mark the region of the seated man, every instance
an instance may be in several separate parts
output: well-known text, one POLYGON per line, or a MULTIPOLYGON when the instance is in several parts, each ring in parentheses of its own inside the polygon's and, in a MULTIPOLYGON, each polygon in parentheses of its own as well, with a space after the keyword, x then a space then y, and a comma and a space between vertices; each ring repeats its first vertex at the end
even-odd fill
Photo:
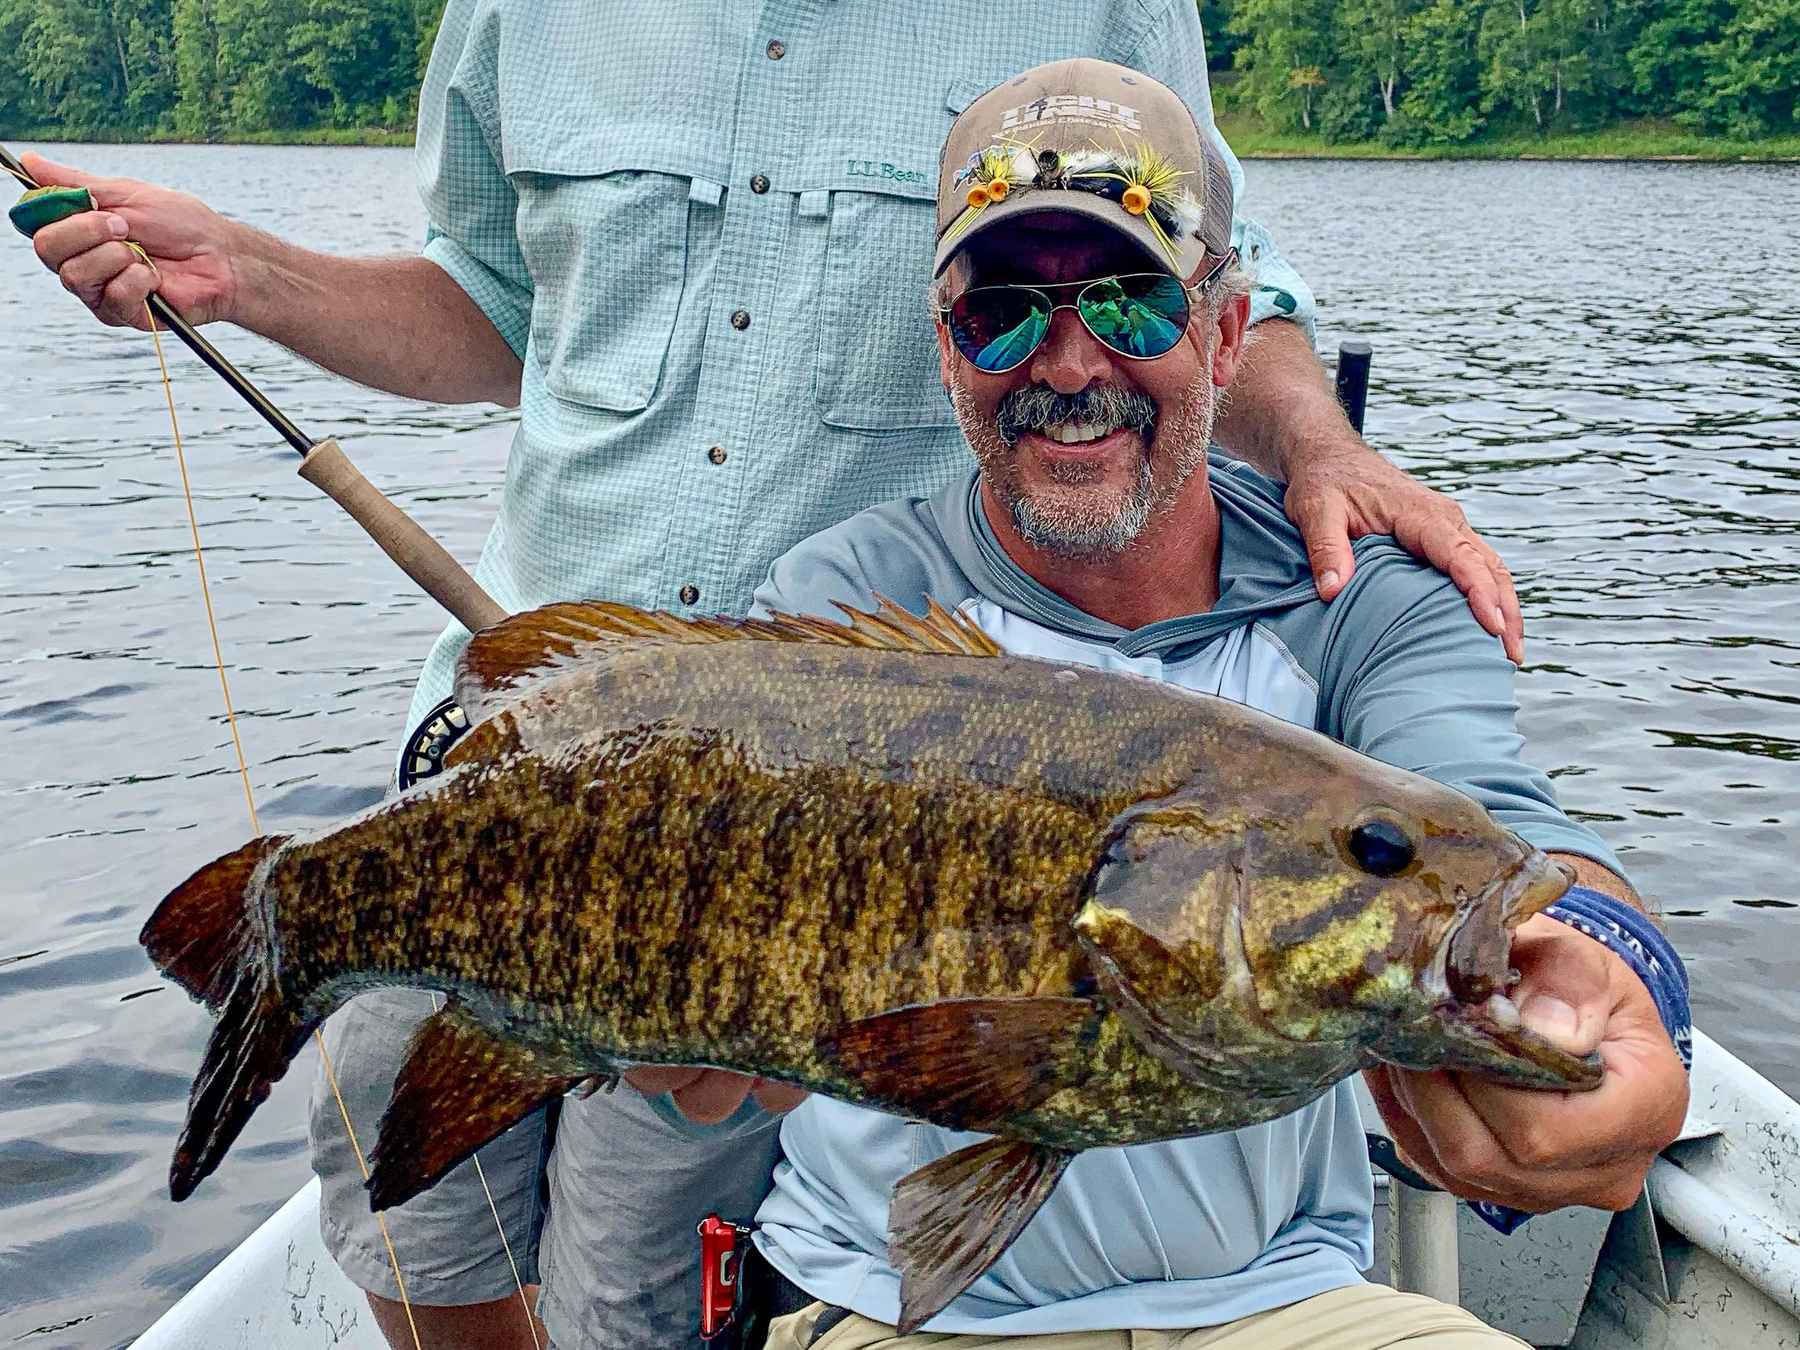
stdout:
MULTIPOLYGON (((1245 280, 1229 250, 1230 181, 1178 98, 1148 77, 1083 59, 1039 68, 988 93, 956 120, 940 165, 936 305, 942 373, 979 470, 935 496, 878 506, 810 539, 777 561, 757 598, 762 609, 831 614, 836 600, 869 608, 879 594, 921 612, 928 597, 962 609, 1009 651, 1146 675, 1248 703, 1465 791, 1521 836, 1572 864, 1582 883, 1547 916, 1529 919, 1513 946, 1524 1019, 1568 1049, 1603 1055, 1605 1083, 1590 1094, 1526 1092, 1456 1074, 1378 1070, 1370 1083, 1396 1137, 1418 1168, 1463 1195, 1538 1211, 1573 1202, 1624 1208, 1685 1115, 1685 974, 1637 905, 1606 846, 1559 811, 1546 778, 1521 762, 1510 663, 1470 617, 1453 586, 1384 541, 1361 541, 1354 580, 1334 605, 1320 604, 1278 486, 1206 451, 1215 413, 1247 351, 1245 280)), ((898 1334, 899 1278, 888 1257, 888 1201, 900 1177, 976 1138, 816 1096, 786 1117, 774 1191, 760 1208, 758 1244, 773 1267, 816 1303, 773 1324, 770 1350, 1036 1347, 1382 1347, 1404 1341, 1459 1348, 1516 1343, 1458 1309, 1362 1283, 1371 1259, 1371 1179, 1354 1094, 1346 1081, 1292 1116, 1231 1133, 1080 1154, 1016 1243, 920 1333, 898 1334)))

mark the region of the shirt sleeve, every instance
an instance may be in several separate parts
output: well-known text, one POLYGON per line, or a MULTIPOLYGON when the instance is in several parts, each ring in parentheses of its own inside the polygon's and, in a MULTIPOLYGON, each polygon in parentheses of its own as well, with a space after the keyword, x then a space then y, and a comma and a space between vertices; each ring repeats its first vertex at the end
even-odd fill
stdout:
POLYGON ((912 499, 872 508, 808 538, 777 559, 754 595, 752 613, 762 618, 775 611, 841 620, 840 603, 871 611, 885 598, 917 614, 924 611, 928 597, 951 609, 973 593, 973 587, 952 560, 936 528, 931 501, 912 499))
POLYGON ((1203 133, 1211 137, 1226 159, 1234 192, 1234 243, 1252 281, 1250 323, 1282 317, 1298 323, 1316 346, 1316 299, 1305 280, 1280 252, 1268 230, 1244 214, 1246 191, 1242 166, 1216 125, 1211 101, 1204 38, 1196 5, 1190 0, 1173 0, 1165 17, 1150 26, 1144 39, 1125 63, 1165 83, 1187 103, 1203 133))
POLYGON ((421 91, 414 171, 429 223, 423 256, 442 267, 470 296, 522 360, 530 330, 533 286, 516 234, 517 196, 503 169, 497 95, 497 28, 486 0, 451 0, 443 19, 421 91))
POLYGON ((1558 804, 1548 776, 1525 761, 1523 736, 1518 732, 1514 669, 1495 639, 1478 626, 1454 585, 1385 544, 1358 552, 1359 565, 1349 588, 1331 605, 1333 629, 1321 675, 1322 730, 1371 757, 1433 778, 1472 796, 1498 820, 1540 849, 1583 855, 1623 877, 1617 858, 1590 828, 1571 820, 1558 804))

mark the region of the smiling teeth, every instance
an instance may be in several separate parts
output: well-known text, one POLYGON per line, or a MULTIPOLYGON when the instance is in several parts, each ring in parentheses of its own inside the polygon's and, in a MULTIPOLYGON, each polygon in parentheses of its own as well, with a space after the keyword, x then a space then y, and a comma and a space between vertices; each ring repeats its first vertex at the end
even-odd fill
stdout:
POLYGON ((1093 423, 1064 423, 1045 428, 1044 433, 1048 438, 1062 444, 1079 444, 1099 439, 1109 434, 1112 429, 1093 423))

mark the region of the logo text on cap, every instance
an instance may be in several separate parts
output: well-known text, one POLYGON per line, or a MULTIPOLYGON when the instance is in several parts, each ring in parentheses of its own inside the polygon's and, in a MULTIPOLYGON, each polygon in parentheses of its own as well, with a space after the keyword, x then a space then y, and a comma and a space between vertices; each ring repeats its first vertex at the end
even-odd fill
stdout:
POLYGON ((1088 95, 1049 95, 1008 110, 1004 113, 1000 131, 1005 132, 1067 120, 1113 124, 1129 130, 1143 130, 1135 108, 1105 99, 1098 99, 1088 95))

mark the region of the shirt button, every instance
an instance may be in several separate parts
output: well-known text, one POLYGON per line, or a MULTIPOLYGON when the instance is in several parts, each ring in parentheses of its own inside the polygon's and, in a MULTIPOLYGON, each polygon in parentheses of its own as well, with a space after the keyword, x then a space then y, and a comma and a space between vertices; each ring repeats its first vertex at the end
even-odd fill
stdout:
POLYGON ((699 589, 691 583, 682 586, 679 592, 679 599, 683 605, 690 606, 696 603, 700 596, 699 589))
POLYGON ((721 446, 714 445, 707 453, 709 461, 715 465, 721 465, 727 461, 727 451, 721 446))
POLYGON ((751 317, 748 311, 740 309, 731 313, 729 321, 733 328, 742 331, 748 328, 751 322, 751 317))
POLYGON ((768 192, 770 187, 770 180, 764 174, 755 174, 750 180, 750 185, 752 192, 760 195, 768 192))
POLYGON ((766 48, 768 59, 779 61, 786 53, 785 43, 778 39, 769 42, 766 48))

